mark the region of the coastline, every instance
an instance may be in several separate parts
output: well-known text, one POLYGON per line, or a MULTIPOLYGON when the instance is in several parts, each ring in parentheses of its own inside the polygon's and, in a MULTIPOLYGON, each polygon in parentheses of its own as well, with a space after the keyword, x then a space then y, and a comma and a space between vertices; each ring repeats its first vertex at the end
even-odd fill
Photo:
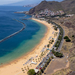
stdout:
MULTIPOLYGON (((22 64, 25 63, 25 60, 28 60, 31 57, 31 55, 33 56, 33 55, 35 55, 35 53, 37 53, 37 51, 36 50, 39 49, 39 46, 41 46, 44 43, 44 41, 46 41, 46 39, 48 39, 50 37, 48 35, 50 33, 50 29, 47 23, 46 24, 44 22, 41 22, 42 21, 36 20, 36 19, 31 19, 38 22, 41 23, 47 27, 47 30, 43 38, 41 39, 40 43, 37 45, 32 50, 26 53, 26 54, 19 58, 14 60, 15 60, 5 65, 3 65, 0 67, 0 71, 2 67, 3 70, 1 71, 1 75, 3 75, 2 72, 6 70, 4 68, 9 69, 10 70, 9 67, 11 67, 11 68, 13 67, 13 68, 15 68, 15 66, 19 66, 20 67, 20 70, 16 69, 14 70, 14 74, 18 72, 15 72, 15 71, 20 71, 23 66, 22 64), (34 54, 32 55, 32 54, 34 54), (28 57, 26 58, 26 57, 28 57), (22 61, 22 60, 24 60, 22 61), (14 67, 13 66, 14 66, 14 67)), ((9 74, 6 72, 9 75, 14 75, 12 74, 11 73, 9 74)), ((23 75, 24 73, 20 74, 23 75)), ((43 47, 43 46, 42 46, 43 47)), ((41 49, 40 49, 41 50, 41 49)), ((8 72, 9 72, 9 71, 8 72)))
MULTIPOLYGON (((43 38, 41 38, 41 41, 32 49, 31 50, 20 57, 8 63, 1 65, 0 64, 0 68, 11 64, 15 64, 13 63, 19 60, 28 56, 33 53, 34 53, 35 49, 39 47, 42 43, 44 39, 45 39, 48 32, 48 31, 47 29, 46 31, 43 38)), ((45 24, 41 23, 42 24, 46 26, 47 28, 48 29, 48 28, 45 24)), ((32 20, 36 21, 33 19, 32 19, 32 20)), ((39 21, 39 23, 40 23, 40 22, 39 21)))

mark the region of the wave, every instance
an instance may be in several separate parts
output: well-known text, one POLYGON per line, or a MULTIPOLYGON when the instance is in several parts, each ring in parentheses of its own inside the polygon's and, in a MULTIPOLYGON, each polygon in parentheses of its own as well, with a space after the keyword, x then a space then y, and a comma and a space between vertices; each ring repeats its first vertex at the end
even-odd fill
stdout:
POLYGON ((0 43, 13 36, 24 30, 26 26, 24 23, 18 20, 14 19, 15 20, 23 24, 23 28, 20 30, 8 36, 1 40, 0 39, 0 43))

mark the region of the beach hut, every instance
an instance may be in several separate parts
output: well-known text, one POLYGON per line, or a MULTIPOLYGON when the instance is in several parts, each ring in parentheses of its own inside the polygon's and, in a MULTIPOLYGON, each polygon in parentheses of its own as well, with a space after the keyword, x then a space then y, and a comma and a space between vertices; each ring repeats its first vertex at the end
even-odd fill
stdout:
POLYGON ((31 64, 35 64, 36 66, 37 63, 32 61, 31 64))
POLYGON ((38 57, 38 55, 35 56, 38 57))

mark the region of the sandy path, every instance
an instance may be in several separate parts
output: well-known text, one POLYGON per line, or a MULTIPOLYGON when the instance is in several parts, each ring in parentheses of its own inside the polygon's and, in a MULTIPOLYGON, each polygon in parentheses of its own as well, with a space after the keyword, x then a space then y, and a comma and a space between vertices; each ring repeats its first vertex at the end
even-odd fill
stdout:
POLYGON ((62 70, 60 69, 65 69, 69 67, 69 62, 67 57, 67 53, 66 56, 65 54, 63 58, 56 58, 51 61, 49 65, 45 71, 45 74, 42 75, 51 75, 57 71, 62 70), (68 62, 67 63, 67 61, 68 61, 68 62))

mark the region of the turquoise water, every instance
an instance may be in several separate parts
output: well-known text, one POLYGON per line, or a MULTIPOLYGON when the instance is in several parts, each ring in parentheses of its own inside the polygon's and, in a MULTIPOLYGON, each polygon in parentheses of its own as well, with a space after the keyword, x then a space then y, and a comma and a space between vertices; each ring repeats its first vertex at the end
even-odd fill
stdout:
MULTIPOLYGON (((3 39, 5 37, 15 32, 15 31, 19 30, 21 28, 24 26, 21 23, 19 23, 13 20, 13 18, 15 18, 21 21, 22 22, 26 25, 26 28, 21 32, 13 36, 14 36, 2 42, 2 43, 0 43, 0 65, 2 63, 4 64, 14 60, 15 59, 19 58, 21 56, 30 51, 40 42, 41 39, 43 38, 47 28, 45 26, 39 23, 32 20, 22 20, 20 17, 24 17, 25 16, 25 14, 15 14, 12 11, 9 11, 9 14, 10 12, 13 13, 13 17, 12 17, 11 13, 10 16, 8 15, 9 16, 5 15, 5 16, 3 16, 4 17, 7 16, 7 18, 6 18, 7 20, 4 19, 0 22, 0 27, 1 29, 0 29, 0 35, 2 35, 0 36, 3 39), (7 18, 10 18, 11 19, 9 23, 7 18), (2 21, 7 21, 7 23, 5 24, 2 21), (8 25, 8 23, 10 24, 8 25), (11 29, 13 29, 13 31, 11 29), (9 33, 10 30, 10 33, 9 33), (12 25, 11 24, 12 23, 12 25), (17 26, 17 25, 19 25, 17 26), (11 28, 9 29, 9 28, 11 28), (2 31, 2 30, 4 30, 2 31), (2 23, 1 23, 2 22, 2 23), (14 23, 15 22, 15 23, 14 23), (3 29, 2 29, 3 28, 3 29), (4 31, 4 32, 3 31, 4 31)), ((30 18, 31 16, 28 15, 25 18, 30 18)), ((16 7, 19 10, 19 7, 16 7)), ((2 18, 2 16, 0 16, 0 18, 2 18)), ((25 9, 22 8, 23 10, 25 9)), ((14 8, 14 7, 11 7, 14 8)), ((5 13, 5 10, 4 13, 5 13)), ((21 8, 21 7, 20 8, 21 8)), ((14 10, 14 9, 13 9, 14 10)), ((7 11, 6 11, 7 12, 7 11)))

